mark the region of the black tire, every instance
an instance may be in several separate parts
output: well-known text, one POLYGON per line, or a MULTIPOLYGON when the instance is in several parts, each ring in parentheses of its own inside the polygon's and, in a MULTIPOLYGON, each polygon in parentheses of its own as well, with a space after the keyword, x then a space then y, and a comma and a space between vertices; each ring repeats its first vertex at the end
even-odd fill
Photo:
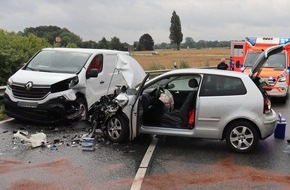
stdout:
POLYGON ((83 121, 87 120, 88 116, 88 111, 87 104, 84 98, 80 97, 81 98, 77 98, 76 102, 79 103, 80 107, 80 108, 82 111, 82 113, 80 117, 78 118, 82 121, 83 121))
POLYGON ((110 118, 109 119, 107 122, 106 133, 109 140, 115 143, 119 143, 123 142, 128 139, 129 133, 128 122, 126 118, 122 115, 120 114, 118 114, 110 118))
POLYGON ((257 146, 259 139, 259 135, 257 129, 250 122, 246 121, 237 121, 239 122, 232 123, 227 130, 225 136, 227 144, 233 151, 241 153, 246 153, 251 151, 257 146))
POLYGON ((286 103, 287 102, 288 94, 284 97, 281 97, 281 99, 282 103, 286 103))

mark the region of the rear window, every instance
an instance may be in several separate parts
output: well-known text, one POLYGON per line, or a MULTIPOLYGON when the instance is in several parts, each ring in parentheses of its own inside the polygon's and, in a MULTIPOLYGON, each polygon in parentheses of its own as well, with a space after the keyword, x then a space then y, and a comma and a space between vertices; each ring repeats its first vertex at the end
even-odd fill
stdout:
POLYGON ((246 89, 241 79, 237 77, 224 76, 216 75, 205 75, 203 79, 202 85, 201 87, 200 96, 220 96, 239 95, 243 95, 247 93, 246 89))

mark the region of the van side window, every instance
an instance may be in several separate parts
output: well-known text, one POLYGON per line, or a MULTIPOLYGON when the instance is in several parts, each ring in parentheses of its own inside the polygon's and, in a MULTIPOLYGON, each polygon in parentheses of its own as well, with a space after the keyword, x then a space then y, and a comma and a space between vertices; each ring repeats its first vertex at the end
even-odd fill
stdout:
POLYGON ((225 76, 213 75, 205 75, 203 79, 202 85, 201 87, 200 96, 219 96, 238 95, 243 95, 247 93, 247 91, 241 79, 236 77, 225 76))
POLYGON ((89 71, 92 69, 96 69, 100 72, 102 71, 103 67, 103 56, 102 54, 98 54, 98 56, 97 54, 91 62, 88 68, 88 72, 89 71))

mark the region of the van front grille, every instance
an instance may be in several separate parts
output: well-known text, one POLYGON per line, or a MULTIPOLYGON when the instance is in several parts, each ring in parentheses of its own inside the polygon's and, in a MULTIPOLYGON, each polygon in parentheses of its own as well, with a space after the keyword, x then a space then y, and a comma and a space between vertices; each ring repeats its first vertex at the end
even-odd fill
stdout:
POLYGON ((37 100, 44 99, 50 92, 51 91, 50 86, 39 86, 35 85, 31 87, 33 88, 28 89, 24 86, 27 84, 14 84, 11 86, 13 95, 18 98, 22 99, 37 100))

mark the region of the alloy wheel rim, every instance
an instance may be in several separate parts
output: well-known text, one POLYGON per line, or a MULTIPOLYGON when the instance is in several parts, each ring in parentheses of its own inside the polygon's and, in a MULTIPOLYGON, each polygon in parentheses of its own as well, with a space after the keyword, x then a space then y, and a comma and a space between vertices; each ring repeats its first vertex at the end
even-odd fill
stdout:
POLYGON ((236 148, 240 150, 244 150, 250 148, 254 141, 254 135, 253 133, 248 127, 244 126, 238 126, 233 129, 230 134, 230 141, 232 145, 236 148))
POLYGON ((109 122, 108 124, 109 124, 108 128, 108 132, 111 138, 116 139, 118 139, 120 137, 122 128, 121 126, 121 122, 117 119, 116 118, 112 118, 109 122))

